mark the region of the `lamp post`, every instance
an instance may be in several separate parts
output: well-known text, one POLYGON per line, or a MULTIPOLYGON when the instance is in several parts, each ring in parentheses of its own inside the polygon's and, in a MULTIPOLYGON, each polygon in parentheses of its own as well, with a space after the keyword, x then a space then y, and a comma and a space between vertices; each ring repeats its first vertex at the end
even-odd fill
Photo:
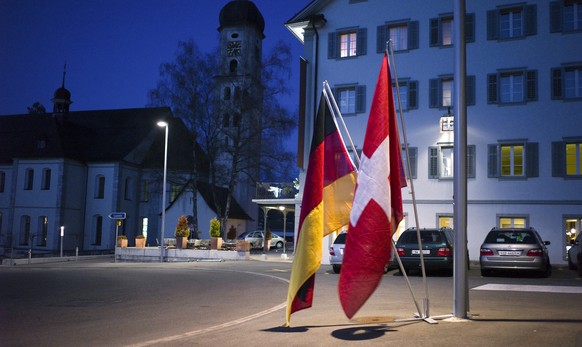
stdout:
POLYGON ((166 192, 167 170, 167 160, 168 138, 168 134, 169 130, 168 123, 164 121, 160 121, 156 124, 160 127, 166 128, 165 129, 164 159, 163 179, 162 192, 162 205, 161 203, 162 211, 161 223, 160 240, 160 262, 163 262, 164 254, 164 243, 165 221, 165 214, 166 192))

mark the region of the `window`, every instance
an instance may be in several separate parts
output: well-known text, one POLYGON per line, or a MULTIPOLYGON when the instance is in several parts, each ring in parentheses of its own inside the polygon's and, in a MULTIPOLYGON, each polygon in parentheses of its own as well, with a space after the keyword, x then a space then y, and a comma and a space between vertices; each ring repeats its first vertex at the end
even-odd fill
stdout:
MULTIPOLYGON (((432 47, 441 47, 452 46, 454 34, 453 27, 454 29, 454 21, 452 15, 444 15, 438 18, 434 18, 430 19, 429 45, 432 47)), ((465 19, 465 42, 475 42, 475 13, 470 14, 466 14, 465 19)))
POLYGON ((395 81, 392 82, 393 89, 393 93, 395 104, 395 109, 405 111, 418 108, 417 93, 417 88, 418 82, 405 79, 401 79, 399 82, 400 97, 400 101, 402 105, 399 104, 398 93, 396 86, 395 81))
POLYGON ((573 215, 564 217, 565 243, 565 250, 567 251, 571 246, 570 242, 575 240, 580 234, 582 229, 582 215, 573 215))
MULTIPOLYGON (((448 179, 453 178, 454 170, 453 164, 454 162, 454 149, 451 143, 446 145, 434 146, 429 147, 429 179, 448 179)), ((466 170, 468 178, 475 178, 475 166, 476 162, 475 157, 475 145, 468 145, 467 149, 466 170)))
MULTIPOLYGON (((429 108, 443 108, 453 106, 454 102, 454 81, 452 75, 448 75, 429 80, 429 108)), ((475 105, 475 76, 467 76, 465 81, 466 103, 468 105, 475 105)))
POLYGON ((43 171, 41 187, 42 190, 50 190, 51 178, 51 169, 47 168, 46 167, 43 171))
POLYGON ((498 216, 498 224, 499 228, 526 228, 527 226, 527 217, 521 216, 498 216))
POLYGON ((97 175, 95 181, 95 189, 94 198, 99 199, 103 199, 104 197, 105 183, 105 177, 102 175, 97 175))
POLYGON ((0 171, 0 193, 3 193, 5 190, 5 180, 6 176, 4 171, 0 171))
POLYGON ((488 103, 493 104, 503 104, 522 103, 537 100, 537 70, 513 70, 511 71, 503 71, 493 74, 488 74, 488 103))
POLYGON ((170 202, 174 202, 178 197, 181 191, 181 186, 177 184, 173 183, 171 184, 170 201, 170 202))
POLYGON ((31 234, 30 233, 30 216, 26 215, 25 215, 21 217, 20 232, 19 237, 20 235, 19 241, 20 245, 28 245, 31 234))
POLYGON ((418 49, 418 42, 419 38, 418 27, 418 21, 399 21, 395 22, 390 22, 384 25, 377 27, 377 53, 381 53, 385 52, 387 43, 390 39, 392 42, 392 47, 395 52, 400 51, 406 51, 414 49, 418 49))
POLYGON ((367 54, 367 28, 358 28, 360 29, 345 30, 329 33, 328 38, 328 59, 332 59, 353 57, 367 54))
POLYGON ((366 108, 365 100, 366 96, 366 87, 359 85, 348 85, 346 86, 339 86, 334 88, 333 93, 335 97, 339 107, 342 114, 348 114, 361 113, 365 112, 366 108))
POLYGON ((573 138, 562 141, 552 143, 552 176, 557 177, 582 178, 582 138, 573 138))
POLYGON ((103 224, 103 217, 99 215, 97 215, 93 217, 94 223, 94 230, 95 234, 94 245, 98 246, 102 244, 103 224))
POLYGON ((230 62, 229 66, 229 70, 231 75, 236 74, 238 67, 238 61, 236 59, 232 59, 230 62))
POLYGON ((539 161, 538 157, 539 149, 538 143, 531 143, 524 141, 519 140, 503 142, 498 144, 488 145, 488 177, 493 178, 525 178, 538 177, 539 167, 539 161))
POLYGON ((148 229, 149 219, 146 217, 142 217, 141 220, 141 232, 147 240, 148 229))
POLYGON ((407 178, 413 177, 411 178, 416 180, 417 176, 417 153, 418 151, 416 147, 410 147, 409 146, 408 151, 410 158, 410 166, 411 175, 409 175, 408 166, 408 164, 406 152, 404 145, 401 146, 402 150, 402 154, 401 154, 403 169, 407 178))
POLYGON ((561 32, 565 33, 568 32, 573 32, 582 30, 582 2, 578 1, 565 1, 554 1, 550 2, 550 33, 561 32))
POLYGON ((141 197, 140 201, 144 202, 148 202, 150 198, 150 185, 149 181, 145 180, 142 180, 141 189, 140 195, 141 197))
POLYGON ((451 228, 451 230, 454 226, 453 219, 453 215, 451 214, 437 214, 437 225, 439 229, 442 228, 451 228))
POLYGON ((487 40, 502 40, 520 38, 524 38, 527 36, 535 35, 537 32, 537 9, 536 5, 523 5, 495 9, 487 12, 487 40))
POLYGON ((38 234, 39 238, 37 241, 37 245, 40 246, 46 246, 47 242, 48 230, 48 217, 46 216, 40 216, 38 219, 38 234))
POLYGON ((573 64, 559 68, 553 68, 551 72, 552 74, 552 99, 571 99, 582 98, 582 62, 573 64))
POLYGON ((34 174, 34 170, 29 168, 25 170, 25 179, 24 190, 32 190, 33 188, 34 174))

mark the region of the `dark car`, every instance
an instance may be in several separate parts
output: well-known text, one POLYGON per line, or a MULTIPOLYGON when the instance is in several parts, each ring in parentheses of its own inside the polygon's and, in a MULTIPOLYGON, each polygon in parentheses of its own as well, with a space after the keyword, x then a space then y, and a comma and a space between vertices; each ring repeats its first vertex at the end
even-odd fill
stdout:
POLYGON ((493 228, 489 232, 480 248, 480 257, 481 275, 486 276, 497 270, 509 270, 537 272, 544 277, 550 276, 552 270, 546 245, 551 243, 543 240, 535 229, 531 228, 493 228))
MULTIPOLYGON (((451 275, 453 272, 453 252, 454 242, 452 229, 448 228, 427 228, 420 230, 423 257, 426 270, 436 270, 445 271, 451 275)), ((397 252, 401 260, 405 271, 416 270, 421 269, 420 256, 420 252, 418 243, 417 228, 409 228, 401 234, 396 244, 397 252)))
POLYGON ((582 277, 582 232, 575 239, 570 242, 570 247, 567 252, 568 262, 569 269, 573 270, 577 270, 578 274, 582 277))

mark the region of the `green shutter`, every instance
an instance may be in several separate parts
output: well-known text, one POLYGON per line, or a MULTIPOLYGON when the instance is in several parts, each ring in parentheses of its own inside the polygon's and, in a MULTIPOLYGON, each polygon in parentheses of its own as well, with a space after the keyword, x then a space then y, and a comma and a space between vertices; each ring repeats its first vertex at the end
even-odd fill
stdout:
POLYGON ((527 5, 523 7, 524 19, 524 35, 528 36, 537 35, 537 5, 527 5))
POLYGON ((476 149, 475 145, 471 145, 467 146, 467 154, 466 169, 466 173, 468 178, 475 178, 476 176, 476 170, 475 165, 476 167, 475 149, 476 149))
POLYGON ((488 74, 487 77, 488 84, 487 93, 487 97, 488 103, 497 103, 498 101, 498 97, 497 78, 497 74, 488 74))
POLYGON ((429 24, 429 45, 430 47, 439 46, 441 45, 440 34, 440 19, 438 18, 431 18, 429 24))
POLYGON ((355 112, 358 113, 362 113, 366 112, 366 86, 362 85, 358 85, 357 87, 356 85, 356 108, 355 112))
POLYGON ((499 36, 499 11, 497 10, 491 10, 487 12, 487 40, 497 40, 499 36))
POLYGON ((473 13, 469 13, 471 14, 466 14, 465 19, 465 41, 466 43, 475 42, 475 14, 473 13))
POLYGON ((440 79, 430 79, 429 82, 429 108, 436 108, 440 107, 440 103, 438 99, 439 89, 439 85, 440 79))
POLYGON ((466 86, 465 84, 466 92, 466 96, 465 94, 466 100, 466 105, 475 105, 475 92, 476 94, 475 87, 475 76, 466 76, 466 86))
POLYGON ((337 37, 337 33, 333 32, 328 34, 328 59, 334 59, 338 57, 337 51, 338 49, 337 37))
POLYGON ((367 29, 365 28, 361 28, 357 30, 356 37, 357 42, 356 45, 356 55, 360 56, 361 55, 366 55, 367 53, 367 29))
POLYGON ((551 1, 549 5, 550 7, 550 33, 562 32, 562 4, 561 6, 562 1, 551 1))
POLYGON ((535 101, 538 99, 537 86, 537 71, 535 70, 528 70, 530 71, 526 71, 526 101, 535 101))
POLYGON ((526 177, 539 177, 539 143, 526 143, 526 177))
POLYGON ((498 146, 494 144, 490 144, 489 146, 488 144, 488 177, 491 178, 499 177, 498 164, 498 146))
POLYGON ((557 142, 552 142, 552 177, 565 177, 565 143, 561 141, 557 142))
POLYGON ((377 53, 383 53, 386 51, 387 45, 387 39, 388 35, 387 32, 388 28, 386 25, 382 25, 377 27, 377 53))
POLYGON ((560 68, 555 68, 551 69, 552 82, 551 89, 551 98, 554 99, 561 99, 565 96, 563 94, 562 73, 562 69, 560 68))
MULTIPOLYGON (((417 148, 415 147, 409 147, 408 149, 410 162, 411 174, 412 178, 415 179, 417 178, 417 148)), ((407 168, 404 169, 407 170, 407 168)))
POLYGON ((430 146, 429 149, 429 154, 428 161, 429 159, 428 168, 429 170, 428 174, 429 178, 436 179, 434 178, 439 178, 438 169, 438 154, 439 150, 438 147, 434 146, 430 146))
POLYGON ((410 81, 408 84, 408 109, 417 109, 418 107, 418 95, 417 88, 418 82, 416 81, 410 81))
POLYGON ((419 22, 417 21, 409 21, 408 24, 408 50, 414 49, 418 49, 419 45, 419 22))

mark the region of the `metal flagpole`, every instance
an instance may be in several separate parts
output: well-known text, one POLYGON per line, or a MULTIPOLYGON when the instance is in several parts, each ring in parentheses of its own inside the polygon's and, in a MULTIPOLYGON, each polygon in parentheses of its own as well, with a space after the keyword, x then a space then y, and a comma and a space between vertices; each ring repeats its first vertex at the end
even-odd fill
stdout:
POLYGON ((454 58, 455 63, 454 72, 454 95, 455 101, 454 126, 454 211, 453 215, 454 225, 454 271, 453 312, 455 318, 467 318, 468 308, 467 251, 467 171, 466 167, 467 141, 467 122, 465 89, 466 79, 466 54, 465 31, 465 0, 454 0, 454 58))
MULTIPOLYGON (((414 187, 412 177, 412 170, 410 160, 408 144, 404 119, 401 106, 399 109, 399 116, 403 135, 402 139, 404 143, 406 157, 408 176, 408 181, 410 186, 410 190, 416 227, 417 239, 418 244, 422 276, 425 295, 423 302, 423 311, 418 310, 418 314, 418 317, 407 319, 399 319, 395 321, 423 320, 431 324, 435 324, 437 323, 435 319, 450 317, 450 315, 437 316, 431 317, 430 314, 429 295, 424 258, 422 250, 422 245, 416 200, 414 187)), ((392 39, 386 42, 386 53, 392 60, 392 70, 396 86, 398 105, 401 105, 401 99, 397 71, 392 46, 392 39)), ((402 273, 408 282, 406 274, 396 250, 395 244, 393 244, 402 273)), ((418 309, 418 304, 416 304, 416 299, 414 299, 416 305, 418 309)))

